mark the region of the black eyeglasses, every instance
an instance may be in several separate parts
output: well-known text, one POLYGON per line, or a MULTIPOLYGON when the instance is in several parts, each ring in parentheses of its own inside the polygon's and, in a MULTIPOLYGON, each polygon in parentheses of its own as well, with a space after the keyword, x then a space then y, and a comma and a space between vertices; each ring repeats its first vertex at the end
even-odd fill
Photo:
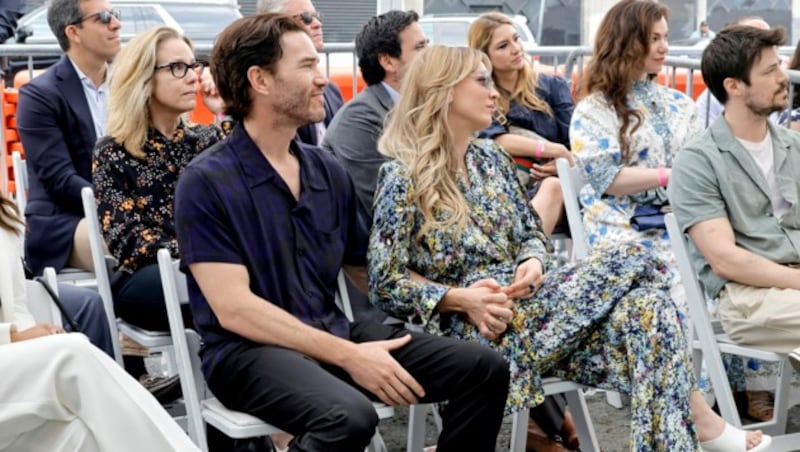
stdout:
POLYGON ((306 25, 310 25, 315 18, 320 22, 322 22, 322 15, 318 12, 305 11, 296 15, 293 17, 299 18, 306 25))
POLYGON ((205 65, 203 62, 198 62, 196 61, 191 63, 179 62, 172 62, 159 66, 155 66, 154 70, 157 71, 157 70, 169 68, 170 71, 173 77, 180 79, 184 78, 188 73, 190 69, 196 71, 200 75, 205 65))
POLYGON ((85 16, 71 23, 71 25, 78 25, 89 19, 94 18, 100 23, 104 25, 107 25, 111 23, 112 19, 116 19, 121 22, 121 14, 119 10, 113 9, 111 10, 106 10, 91 14, 85 16))

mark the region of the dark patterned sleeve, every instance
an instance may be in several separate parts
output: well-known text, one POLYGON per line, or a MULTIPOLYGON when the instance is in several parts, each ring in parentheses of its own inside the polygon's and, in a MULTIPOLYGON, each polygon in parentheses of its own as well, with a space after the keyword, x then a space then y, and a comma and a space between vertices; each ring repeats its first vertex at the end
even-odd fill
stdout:
POLYGON ((110 252, 118 261, 121 266, 130 271, 134 271, 142 265, 153 263, 158 249, 166 246, 173 255, 177 255, 177 240, 164 232, 162 225, 155 221, 149 211, 154 200, 138 196, 135 190, 138 178, 146 176, 136 174, 134 169, 128 162, 131 158, 122 146, 109 139, 103 139, 98 142, 93 163, 93 180, 101 229, 102 233, 110 252))
POLYGON ((509 202, 512 202, 519 213, 516 217, 517 221, 513 224, 512 233, 514 243, 518 244, 518 249, 515 263, 518 265, 524 261, 533 258, 539 259, 542 263, 544 272, 550 267, 550 253, 554 252, 548 237, 542 232, 542 222, 537 212, 532 208, 527 200, 527 196, 517 177, 513 161, 509 154, 496 142, 492 143, 500 171, 505 174, 502 180, 506 181, 509 193, 509 202))
POLYGON ((410 179, 400 164, 396 162, 390 162, 381 167, 374 205, 373 224, 371 230, 368 252, 368 268, 370 296, 372 303, 391 315, 403 318, 410 316, 424 325, 438 318, 438 304, 449 288, 438 284, 413 280, 409 271, 410 255, 414 229, 415 207, 412 203, 413 188, 410 179))

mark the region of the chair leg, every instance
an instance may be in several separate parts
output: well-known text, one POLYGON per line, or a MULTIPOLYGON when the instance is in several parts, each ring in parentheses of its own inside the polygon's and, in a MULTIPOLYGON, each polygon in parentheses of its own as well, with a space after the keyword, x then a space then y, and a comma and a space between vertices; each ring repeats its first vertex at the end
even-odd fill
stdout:
POLYGON ((788 419, 789 399, 791 392, 791 386, 793 374, 791 365, 789 364, 788 359, 784 359, 779 365, 777 380, 777 384, 774 398, 773 417, 774 426, 764 429, 767 434, 774 435, 782 435, 786 433, 786 427, 788 419))
POLYGON ((424 445, 426 429, 426 425, 425 423, 428 404, 418 404, 409 406, 408 434, 407 435, 407 452, 421 452, 425 445, 424 445))
MULTIPOLYGON (((375 433, 372 438, 370 443, 371 449, 372 447, 372 452, 388 452, 387 447, 378 429, 376 427, 375 433)), ((365 451, 369 451, 369 446, 365 451)))
POLYGON ((600 448, 597 439, 582 390, 574 390, 563 393, 567 400, 567 404, 573 417, 580 443, 581 450, 585 452, 599 452, 600 448))
POLYGON ((512 429, 510 441, 510 452, 525 452, 529 418, 529 411, 526 409, 522 409, 511 415, 512 417, 512 429))

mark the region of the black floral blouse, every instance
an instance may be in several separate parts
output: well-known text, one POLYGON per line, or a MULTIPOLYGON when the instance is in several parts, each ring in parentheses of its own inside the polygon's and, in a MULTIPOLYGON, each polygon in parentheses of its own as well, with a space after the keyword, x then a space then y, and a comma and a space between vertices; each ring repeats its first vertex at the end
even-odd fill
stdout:
POLYGON ((131 273, 145 266, 156 263, 156 252, 163 247, 167 247, 174 258, 179 255, 174 225, 173 206, 174 194, 179 175, 192 159, 201 152, 224 138, 230 130, 230 124, 224 122, 221 126, 187 125, 181 122, 172 137, 167 137, 157 130, 149 128, 143 150, 146 155, 144 159, 135 158, 110 136, 101 137, 95 148, 92 171, 94 187, 102 233, 110 252, 119 261, 116 269, 131 273))

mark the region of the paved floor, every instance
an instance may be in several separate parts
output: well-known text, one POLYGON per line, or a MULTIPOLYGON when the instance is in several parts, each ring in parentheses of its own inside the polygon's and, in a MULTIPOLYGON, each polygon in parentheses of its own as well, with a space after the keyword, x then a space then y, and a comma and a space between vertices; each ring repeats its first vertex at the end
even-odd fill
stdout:
MULTIPOLYGON (((587 395, 587 401, 594 426, 600 446, 604 452, 623 452, 628 450, 629 428, 629 406, 624 399, 625 405, 622 409, 615 409, 606 403, 604 394, 587 395)), ((401 452, 405 451, 407 428, 407 409, 397 408, 395 417, 381 422, 380 430, 390 452, 401 452)), ((505 422, 498 440, 497 451, 508 451, 509 439, 511 428, 510 422, 505 422)), ((788 431, 793 432, 800 431, 800 406, 796 406, 790 411, 788 431)), ((435 444, 435 429, 430 419, 428 423, 426 444, 435 444)))

